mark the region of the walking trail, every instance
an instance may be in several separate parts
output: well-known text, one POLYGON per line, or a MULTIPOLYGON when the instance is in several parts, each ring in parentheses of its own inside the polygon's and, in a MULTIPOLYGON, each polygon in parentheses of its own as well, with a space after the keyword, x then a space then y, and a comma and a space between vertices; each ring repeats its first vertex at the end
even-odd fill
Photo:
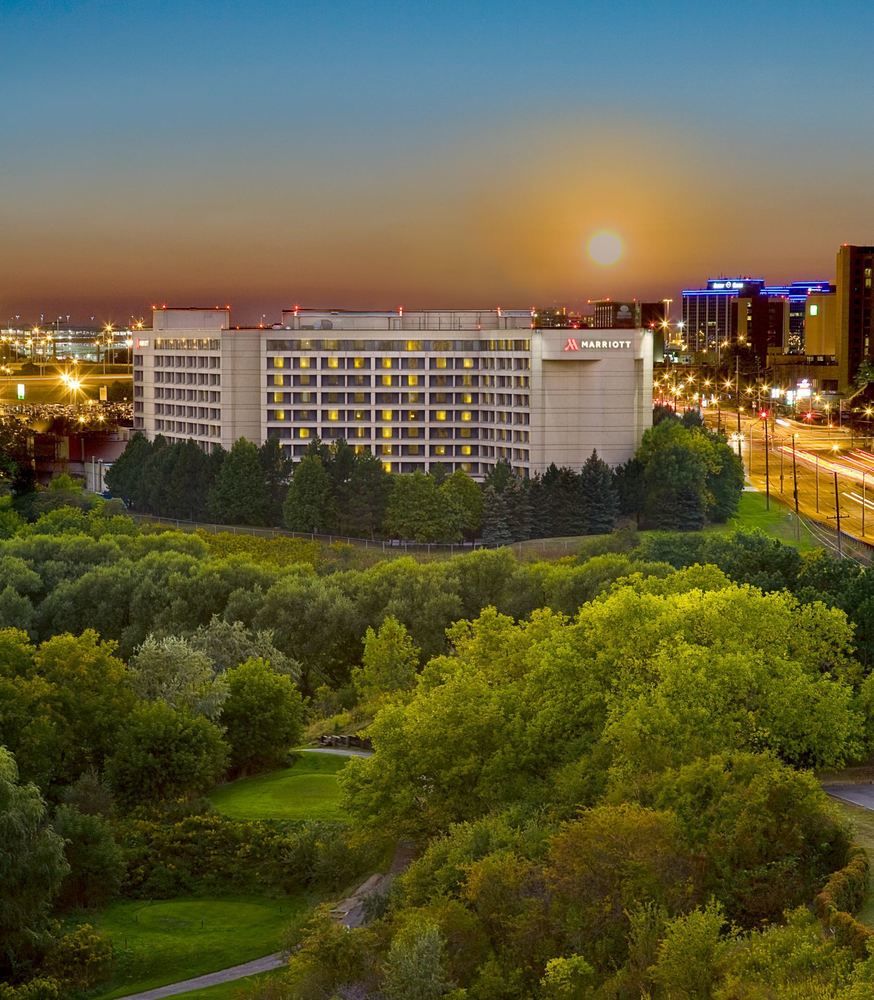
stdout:
MULTIPOLYGON (((121 1000, 158 1000, 241 979, 257 974, 280 968, 286 964, 288 957, 283 951, 272 954, 221 970, 123 997, 121 1000)), ((360 927, 365 921, 367 900, 371 897, 387 892, 394 878, 410 864, 414 856, 413 846, 407 842, 400 842, 397 847, 388 873, 372 875, 348 897, 337 903, 331 913, 340 925, 350 928, 360 927)), ((329 749, 307 748, 307 752, 323 753, 346 756, 369 756, 369 752, 352 749, 335 748, 329 749)))

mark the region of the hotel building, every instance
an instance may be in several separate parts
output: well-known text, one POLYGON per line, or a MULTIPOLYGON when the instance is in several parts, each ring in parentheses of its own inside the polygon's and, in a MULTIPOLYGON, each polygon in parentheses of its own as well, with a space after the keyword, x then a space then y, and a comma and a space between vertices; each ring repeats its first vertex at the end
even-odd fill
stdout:
POLYGON ((356 311, 295 309, 283 311, 281 322, 268 328, 232 328, 229 309, 161 309, 154 310, 152 329, 136 336, 134 347, 134 426, 151 438, 160 434, 171 440, 193 439, 206 450, 230 446, 241 436, 258 443, 277 437, 290 457, 299 459, 314 439, 330 442, 342 438, 356 449, 374 452, 392 472, 426 471, 438 464, 480 477, 502 459, 524 474, 542 473, 551 463, 579 468, 594 448, 608 463, 619 464, 632 456, 652 418, 652 331, 644 330, 534 329, 531 310, 433 311, 356 311))

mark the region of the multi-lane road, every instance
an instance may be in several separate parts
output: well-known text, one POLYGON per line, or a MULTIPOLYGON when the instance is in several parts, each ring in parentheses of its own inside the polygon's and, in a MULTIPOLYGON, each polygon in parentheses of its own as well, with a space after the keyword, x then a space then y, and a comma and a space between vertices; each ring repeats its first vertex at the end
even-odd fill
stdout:
MULTIPOLYGON (((759 417, 741 414, 739 435, 736 412, 721 411, 722 425, 735 449, 740 438, 740 452, 749 481, 761 491, 766 492, 766 477, 771 498, 795 507, 794 491, 797 483, 798 511, 810 518, 837 528, 839 513, 841 530, 874 545, 874 455, 871 438, 840 427, 810 426, 799 421, 771 416, 767 421, 767 462, 765 420, 759 417)), ((718 414, 708 411, 705 416, 708 425, 715 426, 718 414)))

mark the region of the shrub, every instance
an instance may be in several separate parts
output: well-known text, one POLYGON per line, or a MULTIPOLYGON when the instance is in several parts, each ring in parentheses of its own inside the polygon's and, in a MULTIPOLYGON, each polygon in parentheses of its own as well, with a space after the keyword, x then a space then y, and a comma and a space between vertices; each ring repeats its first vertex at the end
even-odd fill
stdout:
MULTIPOLYGON (((47 959, 46 966, 51 975, 65 985, 77 989, 89 989, 108 977, 111 969, 113 953, 111 941, 108 937, 99 933, 90 924, 84 924, 58 939, 47 959)), ((69 995, 67 990, 64 995, 69 995)))

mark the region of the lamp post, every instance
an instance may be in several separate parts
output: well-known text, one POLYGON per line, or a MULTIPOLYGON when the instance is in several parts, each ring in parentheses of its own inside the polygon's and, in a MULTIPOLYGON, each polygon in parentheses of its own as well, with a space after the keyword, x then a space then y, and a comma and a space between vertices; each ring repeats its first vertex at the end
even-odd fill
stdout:
POLYGON ((866 472, 862 471, 862 503, 861 526, 861 532, 864 539, 865 534, 866 520, 866 472))
POLYGON ((764 425, 764 445, 765 467, 765 475, 766 511, 770 509, 769 465, 769 448, 768 425, 768 415, 767 411, 762 411, 761 415, 764 425))
POLYGON ((819 488, 818 465, 818 452, 815 455, 815 486, 816 508, 816 512, 819 513, 819 488))

